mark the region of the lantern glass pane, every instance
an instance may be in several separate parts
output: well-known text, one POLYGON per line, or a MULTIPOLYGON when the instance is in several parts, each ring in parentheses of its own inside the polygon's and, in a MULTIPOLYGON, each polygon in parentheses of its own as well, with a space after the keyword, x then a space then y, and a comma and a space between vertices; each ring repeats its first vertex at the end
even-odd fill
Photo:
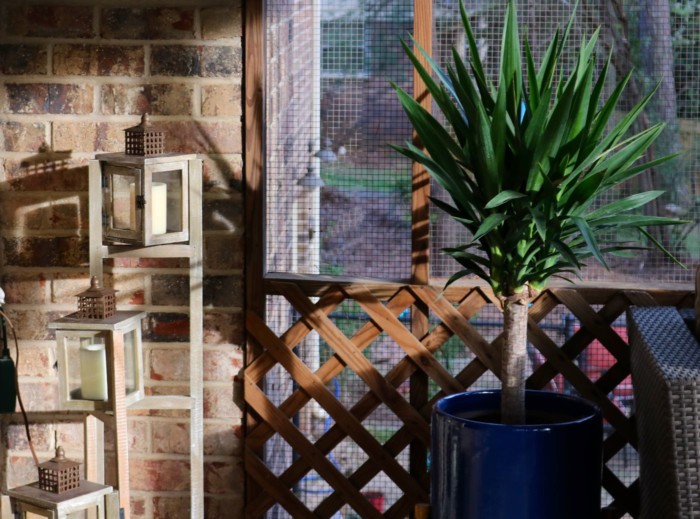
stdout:
POLYGON ((69 400, 96 400, 100 401, 107 400, 107 382, 106 341, 105 337, 100 335, 88 336, 66 335, 65 340, 65 373, 61 375, 65 377, 69 400))
POLYGON ((137 209, 137 201, 136 197, 140 194, 139 184, 137 181, 139 171, 138 169, 109 165, 106 170, 110 177, 110 213, 112 217, 112 228, 116 229, 133 230, 137 230, 140 228, 138 218, 140 212, 137 209))
POLYGON ((175 170, 163 171, 154 172, 152 178, 152 204, 153 202, 152 224, 153 234, 162 234, 166 232, 181 232, 183 229, 183 171, 179 169, 175 170))

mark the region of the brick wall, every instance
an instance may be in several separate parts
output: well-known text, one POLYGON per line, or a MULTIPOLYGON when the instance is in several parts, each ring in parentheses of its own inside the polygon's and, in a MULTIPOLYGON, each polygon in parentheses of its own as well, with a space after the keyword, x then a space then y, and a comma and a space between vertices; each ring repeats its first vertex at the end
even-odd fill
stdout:
MULTIPOLYGON (((88 285, 87 163, 96 153, 123 151, 123 129, 137 124, 143 111, 167 133, 166 151, 199 153, 204 159, 205 338, 205 505, 208 517, 240 517, 243 478, 238 440, 241 413, 232 401, 232 380, 242 364, 242 269, 241 10, 238 1, 210 0, 44 0, 5 0, 0 3, 0 284, 7 293, 7 310, 16 325, 20 340, 19 376, 21 393, 30 416, 34 441, 41 461, 51 458, 55 431, 70 457, 82 459, 82 426, 58 407, 55 341, 46 326, 50 320, 75 310, 75 296, 88 285)), ((149 312, 144 331, 144 357, 147 393, 169 394, 187 391, 187 273, 181 260, 126 260, 107 265, 107 283, 118 290, 118 309, 144 309, 149 312)), ((189 457, 187 416, 176 413, 130 413, 132 518, 188 518, 189 457)), ((18 415, 3 416, 0 425, 0 473, 3 490, 37 479, 18 415)))

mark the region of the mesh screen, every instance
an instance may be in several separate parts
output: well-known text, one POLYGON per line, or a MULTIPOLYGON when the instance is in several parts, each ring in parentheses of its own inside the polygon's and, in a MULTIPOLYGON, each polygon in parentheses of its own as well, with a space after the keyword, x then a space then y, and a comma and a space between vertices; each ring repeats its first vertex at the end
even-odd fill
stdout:
POLYGON ((409 63, 400 46, 400 38, 406 38, 412 27, 412 3, 405 0, 361 1, 305 1, 292 3, 268 2, 266 93, 267 270, 276 271, 406 279, 410 271, 410 165, 389 148, 389 143, 405 142, 412 132, 389 81, 395 81, 410 91, 412 74, 409 63))
MULTIPOLYGON (((621 4, 599 1, 585 1, 580 3, 568 47, 561 58, 565 66, 573 61, 578 43, 600 26, 598 58, 600 69, 612 48, 612 71, 608 79, 608 93, 614 86, 616 81, 633 69, 633 77, 619 105, 624 110, 629 109, 658 83, 659 89, 634 129, 640 131, 659 121, 668 125, 646 159, 681 152, 679 157, 634 179, 600 200, 600 205, 642 190, 659 189, 666 191, 666 195, 646 208, 650 214, 682 217, 692 223, 671 229, 653 229, 653 235, 687 265, 696 264, 699 253, 697 179, 700 171, 698 135, 698 123, 700 95, 700 40, 699 31, 700 9, 695 2, 668 3, 662 2, 624 2, 625 12, 616 11, 614 7, 621 4)), ((640 275, 651 282, 690 282, 694 274, 692 269, 684 270, 657 251, 642 251, 628 257, 608 257, 609 271, 591 260, 583 272, 583 280, 597 280, 638 282, 640 275)), ((555 28, 565 26, 575 3, 543 0, 519 2, 519 18, 522 29, 521 36, 527 37, 537 65, 555 28)), ((487 73, 495 80, 498 66, 504 10, 501 2, 470 1, 466 4, 487 73)), ((434 207, 431 216, 431 272, 434 277, 445 277, 455 271, 454 260, 440 255, 441 248, 469 241, 469 234, 434 207)), ((450 63, 453 46, 464 56, 465 46, 456 2, 437 3, 434 34, 434 55, 443 66, 450 63)), ((430 187, 436 196, 447 199, 438 185, 430 187)))
MULTIPOLYGON (((388 147, 410 139, 411 130, 388 82, 392 80, 411 92, 412 70, 398 43, 412 31, 412 3, 405 0, 308 0, 292 3, 267 1, 266 92, 267 271, 279 271, 407 279, 410 272, 410 164, 388 147)), ((667 4, 663 2, 626 2, 623 14, 606 1, 581 2, 569 46, 563 57, 564 64, 572 62, 575 44, 601 26, 598 57, 601 65, 612 48, 612 71, 608 87, 630 70, 635 71, 620 106, 624 111, 659 83, 659 89, 636 128, 637 132, 660 120, 668 125, 649 158, 678 152, 682 154, 671 163, 654 168, 609 195, 613 198, 648 189, 664 189, 667 195, 647 207, 653 214, 682 216, 692 223, 671 229, 655 229, 654 235, 688 265, 696 262, 700 254, 697 182, 700 147, 698 139, 700 108, 700 6, 688 0, 667 4)), ((656 251, 642 251, 630 257, 609 257, 610 272, 594 262, 588 265, 583 279, 637 281, 641 275, 654 282, 688 282, 693 271, 680 269, 656 251)), ((538 63, 551 33, 567 21, 574 3, 540 0, 520 3, 520 21, 538 63)), ((487 70, 492 75, 497 68, 503 13, 503 2, 473 1, 466 2, 487 70)), ((433 55, 440 63, 447 63, 453 46, 463 53, 465 43, 455 1, 434 2, 433 55)), ((456 269, 454 261, 439 254, 443 247, 465 242, 469 237, 437 209, 431 215, 431 274, 442 278, 456 269)), ((435 185, 432 193, 444 196, 435 185)))

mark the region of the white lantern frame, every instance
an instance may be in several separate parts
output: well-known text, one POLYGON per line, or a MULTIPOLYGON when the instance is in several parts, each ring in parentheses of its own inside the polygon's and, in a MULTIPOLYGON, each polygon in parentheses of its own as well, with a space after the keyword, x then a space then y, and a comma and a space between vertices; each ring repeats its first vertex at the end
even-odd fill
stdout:
POLYGON ((117 400, 123 397, 126 407, 144 398, 143 346, 142 341, 141 322, 146 316, 146 312, 130 312, 118 311, 115 315, 105 319, 80 319, 75 313, 49 323, 48 327, 55 330, 57 346, 57 360, 59 375, 59 392, 60 400, 62 408, 88 411, 113 411, 117 400), (77 340, 79 344, 99 341, 105 346, 106 360, 107 396, 106 400, 91 400, 83 398, 74 392, 75 359, 71 358, 72 344, 77 340), (127 367, 131 367, 133 382, 126 387, 127 367), (126 338, 133 334, 130 346, 126 338))

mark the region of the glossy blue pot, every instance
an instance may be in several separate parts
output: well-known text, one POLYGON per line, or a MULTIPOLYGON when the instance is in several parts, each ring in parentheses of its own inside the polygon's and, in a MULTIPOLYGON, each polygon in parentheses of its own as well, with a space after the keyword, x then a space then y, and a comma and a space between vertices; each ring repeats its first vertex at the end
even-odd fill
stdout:
POLYGON ((592 404, 580 398, 540 391, 528 391, 526 395, 527 425, 504 425, 499 423, 500 391, 478 391, 451 395, 438 401, 432 415, 431 489, 431 517, 438 519, 591 519, 600 516, 602 465, 602 419, 600 411, 592 404))

